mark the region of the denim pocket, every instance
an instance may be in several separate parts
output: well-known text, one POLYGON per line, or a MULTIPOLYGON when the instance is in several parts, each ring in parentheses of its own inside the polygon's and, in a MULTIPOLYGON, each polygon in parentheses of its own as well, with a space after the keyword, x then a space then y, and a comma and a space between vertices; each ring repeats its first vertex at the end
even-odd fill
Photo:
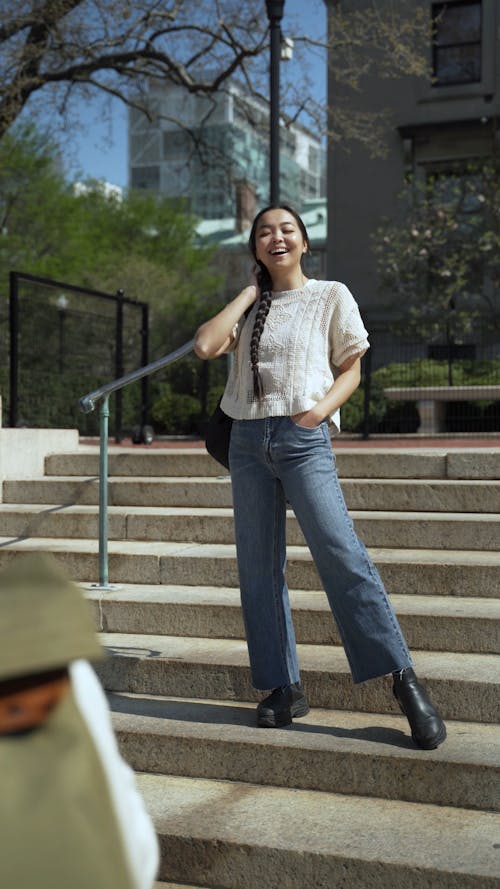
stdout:
POLYGON ((321 430, 325 421, 322 421, 319 425, 312 427, 303 426, 294 421, 290 415, 288 418, 291 424, 294 428, 307 434, 315 433, 321 430))

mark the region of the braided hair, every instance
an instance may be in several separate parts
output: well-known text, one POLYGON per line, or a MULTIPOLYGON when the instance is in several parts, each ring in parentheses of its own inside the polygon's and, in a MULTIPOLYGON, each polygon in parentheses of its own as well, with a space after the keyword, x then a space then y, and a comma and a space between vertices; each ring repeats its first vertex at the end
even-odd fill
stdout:
POLYGON ((253 222, 249 238, 249 247, 258 266, 256 276, 260 294, 260 298, 250 341, 250 363, 252 372, 254 397, 260 401, 264 398, 264 391, 258 363, 259 344, 272 301, 272 288, 273 284, 271 276, 266 266, 256 257, 256 238, 257 226, 262 216, 270 210, 279 209, 287 211, 295 218, 304 241, 308 244, 309 240, 306 228, 298 213, 291 207, 285 204, 280 204, 276 206, 271 205, 264 208, 258 213, 253 222))

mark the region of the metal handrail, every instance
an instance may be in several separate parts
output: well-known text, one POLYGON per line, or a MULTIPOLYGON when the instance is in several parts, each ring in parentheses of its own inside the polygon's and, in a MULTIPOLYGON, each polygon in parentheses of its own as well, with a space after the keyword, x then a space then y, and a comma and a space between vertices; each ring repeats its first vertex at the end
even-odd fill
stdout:
POLYGON ((188 354, 194 349, 194 338, 173 352, 117 379, 82 397, 79 401, 80 408, 85 414, 94 411, 97 402, 101 400, 100 417, 99 489, 99 583, 90 585, 93 589, 104 590, 114 590, 118 587, 109 583, 108 558, 108 436, 109 414, 109 398, 111 394, 134 382, 152 374, 188 354))
POLYGON ((194 346, 194 338, 173 352, 136 370, 131 372, 116 380, 104 385, 98 389, 82 397, 79 401, 80 408, 84 413, 88 413, 94 410, 96 402, 103 397, 108 396, 129 384, 139 380, 161 369, 192 351, 194 346))

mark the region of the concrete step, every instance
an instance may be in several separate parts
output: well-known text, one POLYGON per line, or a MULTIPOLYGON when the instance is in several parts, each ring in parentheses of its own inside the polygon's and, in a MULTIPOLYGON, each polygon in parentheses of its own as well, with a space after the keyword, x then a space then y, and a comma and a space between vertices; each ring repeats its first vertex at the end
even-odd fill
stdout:
POLYGON ((153 885, 153 889, 211 889, 205 884, 203 887, 199 885, 197 886, 190 885, 177 883, 157 881, 153 885))
MULTIPOLYGON (((500 515, 457 513, 452 514, 351 511, 356 530, 367 546, 409 548, 497 550, 500 537, 500 515)), ((108 512, 108 534, 110 539, 157 540, 209 543, 231 543, 234 538, 233 511, 229 508, 199 507, 144 507, 110 506, 108 512)), ((98 506, 70 506, 3 503, 0 507, 0 536, 32 536, 82 538, 98 537, 98 506)), ((287 517, 287 539, 291 545, 305 545, 304 537, 293 513, 289 509, 287 517)))
MULTIPOLYGON (((352 510, 455 513, 500 513, 500 481, 478 480, 381 479, 343 478, 342 487, 348 508, 352 510)), ((109 504, 117 506, 216 506, 231 506, 231 488, 229 476, 218 479, 181 478, 166 481, 164 477, 148 478, 111 477, 108 486, 109 504)), ((98 477, 75 476, 5 481, 3 487, 3 502, 8 503, 36 504, 85 505, 98 503, 98 477)))
MULTIPOLYGON (((429 595, 445 595, 496 598, 499 592, 500 562, 496 553, 475 551, 407 550, 369 548, 389 593, 429 595)), ((208 578, 213 586, 237 587, 238 583, 235 547, 231 545, 190 544, 184 543, 110 540, 109 545, 109 579, 113 583, 177 584, 204 587, 208 578)), ((98 540, 30 537, 26 539, 12 538, 0 538, 0 567, 16 552, 43 551, 52 553, 63 565, 75 581, 98 579, 98 540)), ((288 550, 287 578, 290 589, 321 590, 321 584, 309 552, 306 547, 290 546, 288 550)))
POLYGON ((163 854, 159 878, 167 880, 181 879, 215 885, 221 889, 292 889, 346 887, 366 889, 497 889, 500 884, 498 839, 500 827, 500 816, 494 813, 301 790, 257 786, 244 783, 141 774, 139 785, 156 824, 163 854))
MULTIPOLYGON (((426 451, 422 449, 386 450, 372 449, 341 449, 336 454, 337 468, 340 476, 415 478, 445 478, 447 467, 446 451, 426 451)), ((217 477, 228 474, 202 449, 191 450, 183 449, 153 450, 148 452, 122 448, 118 454, 113 450, 109 455, 109 475, 145 477, 203 476, 217 477)), ((52 455, 46 458, 45 470, 48 475, 99 475, 99 454, 95 451, 70 455, 52 455)))
POLYGON ((206 885, 205 887, 198 886, 196 887, 191 884, 191 885, 167 882, 162 882, 156 881, 153 885, 153 889, 207 889, 206 885))
MULTIPOLYGON (((246 643, 241 640, 209 639, 153 635, 101 634, 102 642, 113 656, 98 667, 106 690, 138 694, 252 701, 259 700, 262 694, 253 689, 250 683, 246 643)), ((493 655, 413 651, 417 673, 427 686, 436 705, 446 719, 491 723, 500 721, 500 699, 498 693, 498 658, 493 655)), ((354 710, 375 713, 395 713, 400 711, 392 694, 390 678, 386 677, 369 682, 353 685, 344 650, 338 646, 298 645, 298 654, 303 682, 312 706, 331 709, 354 710)))
MULTIPOLYGON (((500 475, 500 447, 451 449, 446 447, 429 449, 400 447, 396 448, 336 448, 333 440, 333 449, 335 453, 338 471, 341 477, 394 478, 431 478, 498 479, 500 475)), ((111 475, 128 476, 222 476, 225 470, 211 458, 204 449, 180 448, 176 449, 152 450, 133 448, 111 448, 109 455, 109 470, 111 475)), ((45 470, 48 475, 99 475, 99 457, 97 448, 81 448, 78 453, 54 454, 46 458, 45 470)))
POLYGON ((203 887, 199 885, 198 886, 177 883, 157 881, 153 885, 153 889, 211 889, 205 885, 203 887))
POLYGON ((495 811, 500 811, 500 726, 449 721, 447 742, 436 750, 423 753, 411 741, 405 716, 357 713, 349 711, 313 709, 289 728, 267 731, 255 727, 255 705, 242 702, 110 694, 114 725, 123 755, 136 771, 228 780, 390 799, 495 811))
MULTIPOLYGON (((239 588, 142 585, 126 585, 121 589, 113 592, 85 591, 94 606, 96 623, 100 631, 111 633, 130 633, 236 639, 244 639, 239 588)), ((395 594, 391 599, 410 648, 482 653, 500 653, 500 600, 488 599, 421 596, 403 596, 395 594)), ((322 591, 295 590, 290 593, 296 637, 299 643, 322 645, 340 645, 340 638, 325 595, 322 591)))
POLYGON ((153 885, 153 889, 210 889, 205 883, 203 887, 199 885, 198 886, 177 883, 157 881, 153 885))

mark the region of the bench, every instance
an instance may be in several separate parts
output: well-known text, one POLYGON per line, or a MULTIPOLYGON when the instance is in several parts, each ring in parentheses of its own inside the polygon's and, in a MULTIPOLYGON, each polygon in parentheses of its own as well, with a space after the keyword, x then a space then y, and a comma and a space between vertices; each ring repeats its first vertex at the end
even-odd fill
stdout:
POLYGON ((420 419, 419 434, 433 434, 444 431, 445 403, 451 401, 500 400, 500 385, 468 386, 461 385, 459 386, 433 386, 384 388, 384 394, 387 399, 399 401, 416 401, 420 419))

